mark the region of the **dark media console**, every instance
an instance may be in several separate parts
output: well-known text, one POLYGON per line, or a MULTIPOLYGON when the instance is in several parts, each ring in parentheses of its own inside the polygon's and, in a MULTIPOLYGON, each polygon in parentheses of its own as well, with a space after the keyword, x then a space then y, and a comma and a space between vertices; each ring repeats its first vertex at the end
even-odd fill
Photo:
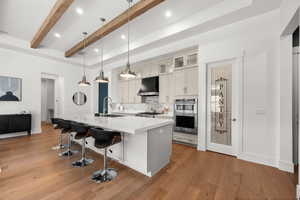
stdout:
POLYGON ((30 137, 31 133, 31 122, 32 118, 31 114, 10 114, 8 115, 0 115, 0 134, 14 133, 17 132, 27 132, 30 137))

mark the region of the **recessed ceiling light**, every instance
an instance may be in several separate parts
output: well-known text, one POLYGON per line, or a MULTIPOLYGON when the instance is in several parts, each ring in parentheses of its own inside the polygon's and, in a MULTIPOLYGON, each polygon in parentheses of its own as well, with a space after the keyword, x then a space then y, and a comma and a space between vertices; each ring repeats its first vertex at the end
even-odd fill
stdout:
POLYGON ((82 8, 78 7, 77 6, 76 11, 79 15, 82 15, 84 11, 83 10, 82 8))
POLYGON ((172 12, 169 10, 168 9, 165 13, 165 17, 168 18, 170 18, 172 16, 172 12))
POLYGON ((97 53, 100 51, 98 50, 100 49, 96 48, 93 50, 97 53))
POLYGON ((61 38, 61 35, 58 33, 54 33, 54 36, 57 38, 61 38))
POLYGON ((121 38, 125 40, 126 38, 127 37, 123 34, 122 33, 121 38))

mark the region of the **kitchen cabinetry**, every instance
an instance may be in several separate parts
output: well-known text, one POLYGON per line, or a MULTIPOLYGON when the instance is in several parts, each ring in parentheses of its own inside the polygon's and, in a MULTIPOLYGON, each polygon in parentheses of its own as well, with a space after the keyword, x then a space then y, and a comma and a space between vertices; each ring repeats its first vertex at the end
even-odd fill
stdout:
POLYGON ((183 70, 175 71, 174 74, 175 96, 194 96, 198 95, 198 68, 196 67, 192 68, 187 68, 183 70))
POLYGON ((138 96, 138 92, 141 86, 141 80, 139 79, 136 79, 132 80, 125 80, 119 81, 119 93, 120 103, 125 103, 123 104, 132 103, 141 103, 141 98, 142 97, 138 96))
POLYGON ((130 80, 129 83, 128 87, 130 88, 128 88, 129 94, 129 103, 141 103, 141 98, 142 97, 138 96, 139 89, 140 91, 141 84, 141 80, 139 79, 133 79, 135 80, 130 80))
POLYGON ((163 74, 165 75, 160 75, 159 80, 159 102, 162 103, 173 103, 174 101, 174 78, 173 74, 163 74))
POLYGON ((120 101, 122 103, 129 103, 129 82, 127 81, 119 81, 119 93, 120 97, 119 95, 120 101))

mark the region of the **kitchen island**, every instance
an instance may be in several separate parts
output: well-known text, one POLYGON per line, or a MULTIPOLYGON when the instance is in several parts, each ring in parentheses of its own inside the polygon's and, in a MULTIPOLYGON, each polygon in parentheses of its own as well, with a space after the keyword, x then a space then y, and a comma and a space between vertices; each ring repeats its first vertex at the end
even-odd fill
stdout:
MULTIPOLYGON (((172 142, 173 120, 163 119, 144 118, 144 117, 127 116, 95 117, 90 115, 88 116, 82 116, 76 119, 69 119, 72 120, 82 122, 92 126, 96 126, 102 128, 121 132, 122 136, 122 142, 110 147, 107 155, 114 160, 135 170, 147 176, 151 177, 159 171, 169 163, 172 151, 172 142)), ((103 154, 103 151, 94 147, 94 139, 90 137, 87 139, 87 143, 86 147, 91 149, 96 152, 103 154)), ((75 141, 80 144, 81 140, 75 141)))

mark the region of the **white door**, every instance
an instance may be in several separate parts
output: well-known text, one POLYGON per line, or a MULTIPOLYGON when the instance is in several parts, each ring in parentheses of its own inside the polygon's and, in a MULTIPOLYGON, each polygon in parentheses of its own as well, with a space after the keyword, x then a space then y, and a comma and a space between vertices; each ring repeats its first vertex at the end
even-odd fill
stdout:
POLYGON ((236 155, 237 143, 237 135, 238 125, 237 127, 238 120, 236 117, 238 113, 239 104, 238 99, 238 80, 237 75, 239 74, 237 70, 238 70, 237 65, 235 60, 230 60, 232 61, 227 61, 209 64, 207 71, 207 140, 207 149, 213 151, 226 154, 232 155, 236 155))
POLYGON ((292 108, 293 118, 293 161, 296 166, 298 164, 298 160, 299 154, 298 156, 299 140, 299 47, 294 47, 293 50, 293 105, 292 103, 293 109, 292 108))

